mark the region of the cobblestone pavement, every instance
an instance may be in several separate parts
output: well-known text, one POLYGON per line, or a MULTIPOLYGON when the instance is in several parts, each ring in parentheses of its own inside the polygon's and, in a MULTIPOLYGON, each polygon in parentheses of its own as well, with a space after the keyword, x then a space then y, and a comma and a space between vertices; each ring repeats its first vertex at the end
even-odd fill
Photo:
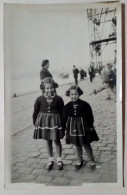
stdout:
MULTIPOLYGON (((97 142, 92 143, 92 146, 95 158, 97 162, 95 170, 90 169, 88 165, 87 156, 84 150, 84 159, 86 163, 83 168, 78 171, 74 171, 74 166, 76 162, 75 149, 73 145, 66 145, 64 139, 62 140, 63 154, 62 156, 64 164, 64 169, 58 172, 56 162, 53 167, 53 170, 49 171, 45 170, 46 165, 48 157, 46 149, 46 144, 44 140, 33 140, 33 134, 34 128, 32 124, 32 119, 33 105, 35 100, 40 94, 40 92, 17 97, 11 99, 12 103, 12 137, 11 144, 12 159, 11 163, 12 183, 43 183, 49 186, 79 186, 83 183, 111 183, 117 182, 117 159, 116 124, 116 108, 115 97, 112 96, 112 99, 107 101, 106 98, 106 89, 96 95, 89 95, 94 89, 98 89, 102 86, 100 77, 96 77, 92 83, 87 79, 79 83, 80 87, 84 90, 84 95, 80 97, 88 102, 89 102, 93 110, 94 117, 95 121, 94 125, 99 136, 100 140, 97 142)), ((68 88, 69 85, 64 85, 59 87, 57 91, 63 98, 67 103, 70 99, 64 96, 65 92, 68 88)), ((55 146, 54 144, 54 157, 56 160, 55 146)))

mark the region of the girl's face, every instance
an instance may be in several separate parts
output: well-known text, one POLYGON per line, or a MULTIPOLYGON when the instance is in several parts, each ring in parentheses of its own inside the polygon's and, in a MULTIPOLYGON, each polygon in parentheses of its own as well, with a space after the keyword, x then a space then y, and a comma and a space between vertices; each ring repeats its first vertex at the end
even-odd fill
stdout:
POLYGON ((71 89, 70 91, 70 95, 71 101, 75 102, 76 101, 79 99, 79 94, 75 89, 71 89))
POLYGON ((45 91, 46 95, 53 95, 55 91, 55 90, 51 83, 46 83, 44 84, 45 88, 45 91))

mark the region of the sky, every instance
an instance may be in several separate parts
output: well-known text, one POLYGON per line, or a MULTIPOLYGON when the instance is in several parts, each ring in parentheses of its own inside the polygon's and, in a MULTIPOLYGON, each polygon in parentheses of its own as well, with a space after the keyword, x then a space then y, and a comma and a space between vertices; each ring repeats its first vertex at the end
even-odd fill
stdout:
POLYGON ((60 8, 47 6, 44 9, 44 6, 32 5, 21 6, 17 5, 7 5, 5 8, 5 35, 6 39, 5 44, 5 53, 7 53, 8 57, 6 60, 7 65, 11 66, 11 73, 12 77, 16 77, 25 74, 31 74, 38 73, 41 67, 41 63, 43 59, 49 59, 50 63, 50 72, 60 72, 64 71, 67 72, 72 70, 73 65, 84 68, 89 66, 89 59, 88 26, 88 22, 86 18, 86 9, 76 9, 70 6, 64 8, 60 8))
MULTIPOLYGON (((72 73, 72 69, 74 64, 77 68, 82 68, 87 71, 90 64, 89 38, 87 13, 87 9, 85 6, 79 4, 73 5, 60 4, 58 5, 38 5, 5 4, 4 11, 4 31, 5 41, 4 45, 5 55, 5 72, 7 76, 10 80, 14 80, 11 87, 16 91, 19 87, 23 88, 24 84, 28 85, 27 89, 35 81, 35 86, 39 86, 39 73, 41 69, 41 64, 43 59, 48 59, 50 63, 49 71, 51 72, 53 76, 59 75, 61 73, 72 73), (16 83, 18 79, 23 79, 18 83, 20 84, 16 83), (32 82, 28 79, 32 77, 32 82)), ((114 58, 114 45, 110 45, 110 48, 108 45, 107 47, 103 46, 102 60, 105 61, 110 60, 114 58)), ((102 33, 104 30, 103 37, 107 33, 109 28, 111 31, 111 26, 105 25, 105 28, 101 28, 102 33)))

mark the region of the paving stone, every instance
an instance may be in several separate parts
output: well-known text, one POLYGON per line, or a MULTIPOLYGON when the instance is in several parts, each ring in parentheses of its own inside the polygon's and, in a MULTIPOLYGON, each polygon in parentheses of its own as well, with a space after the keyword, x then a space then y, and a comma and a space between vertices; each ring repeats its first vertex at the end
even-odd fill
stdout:
POLYGON ((40 160, 40 158, 38 163, 41 164, 47 164, 48 163, 48 159, 44 159, 40 160))
POLYGON ((56 177, 62 176, 66 173, 65 172, 64 170, 50 170, 52 171, 48 171, 47 174, 49 176, 55 177, 58 176, 56 177))
POLYGON ((55 177, 52 181, 54 183, 60 184, 61 185, 65 185, 70 183, 70 180, 66 178, 59 177, 55 177))
POLYGON ((65 167, 64 165, 64 170, 68 170, 66 171, 70 170, 68 171, 74 171, 75 169, 75 167, 71 165, 66 165, 65 167))
POLYGON ((106 174, 105 172, 105 174, 101 176, 101 182, 104 183, 108 183, 112 182, 112 176, 110 174, 106 174))
POLYGON ((45 165, 46 164, 37 164, 39 163, 31 164, 31 163, 26 165, 29 167, 31 167, 35 169, 44 169, 45 165))
POLYGON ((12 176, 12 180, 15 179, 16 179, 21 175, 19 173, 13 172, 12 176))
POLYGON ((50 176, 39 176, 36 178, 36 182, 41 183, 46 182, 50 182, 52 179, 52 177, 50 176))
POLYGON ((26 161, 29 163, 39 163, 40 161, 40 159, 38 158, 30 158, 26 161))
POLYGON ((29 152, 27 155, 27 157, 38 157, 41 153, 42 152, 36 151, 37 152, 32 151, 34 152, 29 152))
POLYGON ((46 151, 44 154, 44 152, 40 154, 39 158, 42 159, 48 159, 48 155, 46 151))
POLYGON ((63 160, 63 162, 65 165, 69 165, 72 164, 72 160, 63 160))
POLYGON ((16 163, 16 166, 14 167, 24 167, 26 163, 27 162, 20 162, 16 163))
POLYGON ((111 151, 111 148, 107 147, 102 147, 98 149, 101 151, 111 151))
POLYGON ((27 183, 27 182, 30 183, 34 183, 35 181, 36 176, 31 175, 27 175, 26 177, 20 179, 20 182, 27 183))
POLYGON ((94 146, 98 147, 102 147, 106 146, 106 143, 95 143, 94 146))
POLYGON ((16 160, 16 162, 27 162, 25 161, 29 158, 27 157, 17 157, 16 160))
POLYGON ((66 155, 64 159, 68 160, 72 160, 76 158, 76 156, 74 155, 66 155))
POLYGON ((33 170, 31 174, 34 175, 38 175, 36 176, 40 175, 44 175, 45 174, 46 175, 48 173, 47 170, 43 169, 36 169, 34 170, 33 170))
POLYGON ((80 180, 73 179, 70 183, 71 186, 81 186, 83 182, 80 180))
POLYGON ((86 180, 93 183, 96 182, 100 182, 101 180, 100 181, 101 177, 101 174, 87 173, 83 175, 81 175, 82 182, 83 181, 83 179, 85 184, 85 180, 86 180))
POLYGON ((74 153, 74 149, 69 150, 71 149, 65 149, 61 152, 64 154, 68 154, 69 156, 69 154, 73 155, 74 153))
POLYGON ((17 170, 16 171, 17 173, 21 173, 30 174, 33 170, 33 168, 26 168, 22 167, 17 170))

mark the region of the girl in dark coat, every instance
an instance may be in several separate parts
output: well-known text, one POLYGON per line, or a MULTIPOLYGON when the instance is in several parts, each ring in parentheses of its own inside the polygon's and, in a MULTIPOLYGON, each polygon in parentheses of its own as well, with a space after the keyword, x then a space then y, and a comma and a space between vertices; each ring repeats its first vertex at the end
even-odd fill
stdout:
POLYGON ((64 137, 64 132, 62 128, 62 116, 64 105, 63 99, 59 96, 55 94, 55 89, 56 85, 52 78, 45 78, 44 82, 43 82, 45 93, 36 99, 34 106, 33 119, 33 123, 35 126, 34 135, 34 139, 43 139, 47 141, 47 152, 49 156, 49 161, 46 167, 47 171, 48 170, 52 169, 53 163, 53 154, 52 141, 54 140, 56 146, 57 158, 57 162, 58 168, 60 171, 63 167, 63 164, 61 158, 62 152, 62 148, 60 140, 61 139, 64 137))
POLYGON ((63 126, 66 130, 66 143, 69 144, 71 144, 70 143, 75 145, 77 153, 78 162, 75 167, 76 170, 80 169, 83 165, 83 159, 82 154, 83 156, 82 146, 83 146, 87 153, 90 163, 91 166, 94 165, 94 158, 92 149, 90 143, 94 141, 98 141, 99 139, 95 130, 93 126, 94 120, 92 110, 89 104, 86 102, 80 99, 79 100, 79 96, 83 94, 83 92, 80 88, 75 85, 73 86, 71 86, 69 90, 65 94, 71 98, 71 101, 65 105, 64 110, 64 115, 63 126))

